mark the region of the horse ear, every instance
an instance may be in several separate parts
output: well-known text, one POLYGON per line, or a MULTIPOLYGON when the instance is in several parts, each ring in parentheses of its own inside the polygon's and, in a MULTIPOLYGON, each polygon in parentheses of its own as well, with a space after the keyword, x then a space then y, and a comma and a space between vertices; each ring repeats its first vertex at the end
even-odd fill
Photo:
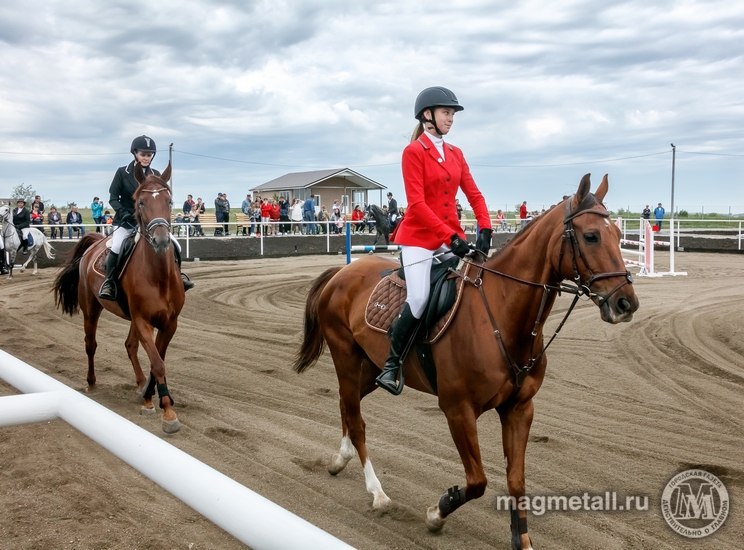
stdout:
POLYGON ((163 172, 160 177, 166 182, 170 181, 171 175, 171 164, 170 161, 167 167, 163 172))
POLYGON ((605 174, 600 185, 594 194, 596 198, 603 202, 606 194, 608 190, 608 176, 609 175, 605 174))
POLYGON ((145 178, 143 170, 141 164, 137 162, 135 162, 134 169, 134 176, 136 181, 141 185, 143 182, 145 178))
POLYGON ((578 188, 577 192, 574 196, 571 205, 571 209, 576 210, 590 192, 590 174, 586 174, 582 178, 578 188))

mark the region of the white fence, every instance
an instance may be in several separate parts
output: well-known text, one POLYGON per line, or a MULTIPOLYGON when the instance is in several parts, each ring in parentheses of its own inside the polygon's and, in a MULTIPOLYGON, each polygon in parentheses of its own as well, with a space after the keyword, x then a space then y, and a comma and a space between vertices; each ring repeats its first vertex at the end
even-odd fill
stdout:
POLYGON ((70 424, 242 542, 257 550, 312 549, 348 549, 352 547, 277 505, 95 402, 0 349, 0 377, 26 395, 0 397, 0 427, 52 420, 59 418, 70 424))

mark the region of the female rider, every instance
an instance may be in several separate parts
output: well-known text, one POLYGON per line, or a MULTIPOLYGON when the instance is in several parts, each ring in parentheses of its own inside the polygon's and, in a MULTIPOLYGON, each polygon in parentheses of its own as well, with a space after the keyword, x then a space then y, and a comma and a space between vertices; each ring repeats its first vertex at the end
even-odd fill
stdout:
POLYGON ((471 206, 481 230, 475 247, 485 254, 489 252, 492 232, 491 224, 486 204, 471 175, 467 164, 460 149, 444 142, 443 137, 450 131, 455 113, 463 109, 453 92, 443 87, 431 87, 422 91, 416 99, 414 113, 419 122, 408 145, 403 152, 402 169, 407 201, 406 214, 390 238, 402 247, 402 258, 407 286, 407 298, 392 328, 389 357, 376 381, 377 385, 397 396, 402 390, 396 377, 403 360, 403 353, 415 330, 426 306, 430 290, 430 273, 434 254, 442 254, 445 260, 455 255, 461 258, 471 250, 458 220, 455 199, 459 188, 463 191, 471 206))
MULTIPOLYGON (((100 299, 116 300, 117 289, 114 279, 115 272, 121 247, 125 239, 135 232, 137 225, 134 215, 135 209, 133 195, 139 185, 134 176, 135 163, 139 163, 145 175, 161 175, 158 171, 151 169, 150 164, 156 153, 156 144, 150 137, 143 135, 134 139, 129 150, 134 156, 134 160, 127 166, 119 168, 116 172, 109 190, 110 194, 109 203, 116 212, 113 223, 113 229, 112 244, 106 267, 106 277, 99 291, 100 299)), ((180 270, 180 245, 171 233, 175 256, 180 270)), ((194 285, 185 275, 181 274, 185 290, 192 289, 194 285)))

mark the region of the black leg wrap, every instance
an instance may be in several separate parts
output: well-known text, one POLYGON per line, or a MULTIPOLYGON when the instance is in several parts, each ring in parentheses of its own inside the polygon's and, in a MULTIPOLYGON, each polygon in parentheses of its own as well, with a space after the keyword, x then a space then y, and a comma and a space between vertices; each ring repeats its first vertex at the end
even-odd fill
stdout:
POLYGON ((466 502, 465 488, 459 488, 457 485, 447 490, 449 491, 441 497, 438 506, 443 518, 447 516, 461 506, 466 502))
POLYGON ((147 379, 143 388, 138 397, 145 399, 150 399, 154 395, 155 391, 155 387, 156 381, 151 372, 148 375, 147 379))
POLYGON ((526 516, 525 518, 520 518, 516 509, 510 509, 511 521, 512 550, 522 550, 523 548, 521 540, 521 535, 528 532, 526 516))
POLYGON ((157 383, 157 389, 159 397, 159 405, 162 410, 164 408, 162 403, 165 396, 169 397, 171 401, 171 406, 175 405, 175 402, 170 394, 168 390, 167 385, 164 380, 163 384, 157 383))

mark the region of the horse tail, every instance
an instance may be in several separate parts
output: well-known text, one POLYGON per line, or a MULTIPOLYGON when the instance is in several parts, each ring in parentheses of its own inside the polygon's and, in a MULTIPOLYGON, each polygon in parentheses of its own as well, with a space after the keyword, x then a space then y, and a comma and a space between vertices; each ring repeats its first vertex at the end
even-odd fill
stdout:
POLYGON ((54 250, 49 241, 45 238, 44 237, 43 244, 44 250, 48 259, 53 260, 55 259, 54 250))
POLYGON ((325 346, 325 341, 318 318, 318 307, 320 295, 330 280, 342 267, 335 267, 327 270, 318 277, 313 283, 308 294, 305 311, 303 343, 296 355, 293 368, 295 372, 301 373, 315 364, 323 353, 325 346))
POLYGON ((79 270, 80 262, 87 249, 98 242, 100 237, 96 234, 90 234, 81 238, 72 251, 71 257, 62 267, 55 280, 53 287, 57 308, 61 307, 63 312, 72 316, 78 311, 78 290, 80 275, 79 270))

